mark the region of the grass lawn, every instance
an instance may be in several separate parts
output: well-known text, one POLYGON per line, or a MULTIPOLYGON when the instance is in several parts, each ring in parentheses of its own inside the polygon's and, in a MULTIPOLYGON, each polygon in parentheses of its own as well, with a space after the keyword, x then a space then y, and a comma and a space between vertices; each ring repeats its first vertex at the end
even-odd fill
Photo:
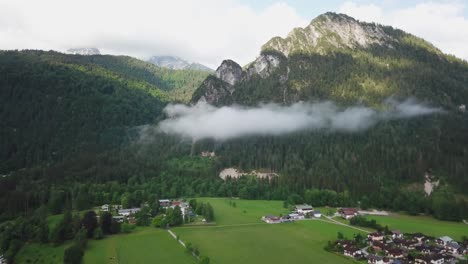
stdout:
POLYGON ((130 234, 125 234, 110 236, 102 240, 93 240, 89 241, 88 246, 85 252, 84 263, 117 263, 121 264, 130 263, 163 263, 186 264, 195 264, 195 259, 185 252, 184 248, 164 230, 150 227, 144 228, 137 228, 130 234))
POLYGON ((397 215, 390 216, 366 216, 370 219, 374 219, 380 224, 384 226, 388 225, 390 229, 398 229, 406 233, 413 233, 420 232, 429 235, 433 236, 438 237, 446 235, 452 237, 453 239, 460 240, 463 235, 468 235, 468 225, 461 223, 445 221, 441 221, 428 216, 419 216, 397 215))
POLYGON ((35 243, 27 244, 19 251, 15 258, 15 263, 35 263, 40 264, 59 263, 63 263, 63 256, 65 248, 71 244, 70 242, 63 245, 55 247, 49 244, 44 245, 35 243))
POLYGON ((264 215, 271 214, 277 215, 287 213, 281 201, 258 201, 236 200, 236 207, 232 207, 226 199, 204 198, 198 200, 210 203, 214 209, 217 226, 184 227, 174 228, 173 231, 180 236, 181 240, 189 242, 198 247, 202 255, 210 257, 212 263, 219 264, 224 263, 228 264, 241 263, 245 264, 276 263, 354 263, 354 261, 343 256, 327 252, 323 249, 329 240, 336 240, 337 232, 341 232, 350 238, 359 231, 329 223, 316 220, 308 220, 291 223, 277 224, 272 225, 263 223, 259 218, 264 215))

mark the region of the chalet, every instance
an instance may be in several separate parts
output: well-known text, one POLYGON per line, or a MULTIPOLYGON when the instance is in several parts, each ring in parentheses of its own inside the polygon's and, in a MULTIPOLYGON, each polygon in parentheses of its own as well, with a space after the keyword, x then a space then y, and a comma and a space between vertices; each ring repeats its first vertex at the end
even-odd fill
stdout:
POLYGON ((400 238, 403 238, 403 235, 400 230, 393 230, 391 231, 392 239, 400 238))
POLYGON ((358 215, 358 209, 356 208, 340 208, 338 212, 340 213, 342 218, 347 219, 349 219, 357 215, 358 215))
POLYGON ((344 248, 351 247, 351 246, 355 246, 355 242, 351 240, 339 240, 335 243, 338 245, 344 248))
POLYGON ((368 234, 368 240, 371 241, 383 241, 384 237, 384 233, 380 232, 376 232, 368 234))
POLYGON ((311 214, 314 210, 313 207, 307 204, 302 204, 304 205, 296 205, 295 207, 295 211, 299 214, 303 215, 307 214, 311 214))
POLYGON ((448 242, 445 246, 444 248, 446 252, 454 254, 457 254, 459 249, 460 249, 460 245, 457 242, 453 241, 452 242, 448 242))
POLYGON ((315 210, 314 212, 313 210, 313 216, 316 218, 320 218, 322 214, 321 213, 319 210, 315 210))
POLYGON ((372 248, 377 251, 381 251, 385 249, 386 247, 387 246, 383 243, 379 241, 372 241, 371 244, 372 248))
POLYGON ((439 254, 435 255, 424 255, 415 257, 415 263, 428 264, 443 264, 444 262, 445 261, 443 256, 439 254))
POLYGON ((387 253, 387 256, 394 258, 402 258, 404 257, 404 253, 406 253, 402 250, 397 248, 391 248, 393 249, 389 249, 387 253))
POLYGON ((140 208, 132 208, 128 209, 122 209, 118 210, 118 214, 121 216, 127 216, 132 215, 140 211, 142 209, 140 208))
POLYGON ((362 253, 360 249, 358 247, 354 246, 351 246, 344 248, 344 255, 355 258, 357 258, 361 257, 362 253))
POLYGON ((420 252, 421 253, 425 254, 429 254, 433 252, 431 249, 432 247, 428 245, 424 244, 421 245, 417 246, 416 245, 415 250, 416 250, 420 252))
POLYGON ((169 207, 170 205, 170 200, 168 199, 160 199, 162 200, 158 200, 160 207, 165 208, 169 207))
POLYGON ((436 243, 442 246, 444 246, 448 243, 453 241, 453 239, 447 236, 445 236, 438 238, 436 241, 436 243))
POLYGON ((367 259, 369 264, 384 264, 385 262, 383 261, 383 257, 376 255, 369 255, 367 259))
POLYGON ((100 209, 101 209, 101 211, 105 212, 109 212, 109 208, 110 208, 109 204, 106 204, 102 205, 100 209))
POLYGON ((268 216, 263 216, 262 219, 264 222, 271 224, 277 223, 281 223, 281 218, 276 216, 270 215, 266 215, 268 216))

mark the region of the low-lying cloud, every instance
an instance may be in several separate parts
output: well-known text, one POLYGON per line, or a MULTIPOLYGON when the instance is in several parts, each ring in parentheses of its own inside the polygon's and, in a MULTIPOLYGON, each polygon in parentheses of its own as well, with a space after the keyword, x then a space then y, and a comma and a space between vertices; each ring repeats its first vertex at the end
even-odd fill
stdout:
POLYGON ((280 135, 307 130, 326 130, 330 131, 355 132, 366 130, 381 121, 410 118, 442 112, 442 109, 428 106, 411 99, 400 102, 391 99, 384 102, 385 110, 379 111, 369 107, 360 106, 341 108, 329 101, 317 103, 298 103, 288 106, 282 106, 275 104, 266 104, 256 107, 226 106, 218 108, 207 104, 198 104, 194 106, 175 104, 168 105, 164 110, 169 117, 158 125, 158 129, 164 133, 175 134, 194 140, 206 139, 225 140, 247 136, 264 135, 280 135))

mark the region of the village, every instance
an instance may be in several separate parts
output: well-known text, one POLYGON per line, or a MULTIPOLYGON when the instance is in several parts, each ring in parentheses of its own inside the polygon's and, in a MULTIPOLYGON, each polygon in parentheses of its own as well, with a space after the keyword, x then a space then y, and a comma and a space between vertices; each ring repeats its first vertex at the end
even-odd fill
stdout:
MULTIPOLYGON (((404 264, 408 263, 431 264, 456 263, 461 260, 465 260, 465 256, 468 255, 468 240, 459 243, 450 237, 444 236, 437 238, 426 235, 422 233, 403 233, 398 230, 384 230, 370 233, 366 236, 358 235, 351 239, 340 238, 329 246, 328 250, 340 253, 348 257, 361 261, 366 261, 370 264, 404 264)), ((282 216, 266 215, 261 218, 265 223, 272 224, 286 223, 301 220, 317 220, 323 217, 319 210, 315 210, 311 205, 305 204, 294 206, 292 211, 288 215, 282 216)), ((339 208, 335 214, 331 216, 323 216, 327 219, 339 223, 331 217, 340 217, 346 220, 369 213, 355 208, 339 208)), ((377 215, 384 215, 384 212, 376 212, 377 215)))

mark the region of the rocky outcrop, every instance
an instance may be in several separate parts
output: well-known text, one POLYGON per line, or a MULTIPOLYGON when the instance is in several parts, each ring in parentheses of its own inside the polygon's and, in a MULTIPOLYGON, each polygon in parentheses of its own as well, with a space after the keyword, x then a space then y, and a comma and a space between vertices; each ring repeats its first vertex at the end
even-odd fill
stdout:
POLYGON ((232 86, 236 84, 237 82, 241 80, 242 75, 243 71, 241 66, 235 62, 231 60, 224 60, 221 65, 217 68, 216 73, 216 77, 232 86))
MULTIPOLYGON (((224 60, 220 66, 216 69, 215 76, 209 76, 199 87, 192 98, 192 103, 204 102, 215 105, 222 103, 226 103, 231 102, 233 93, 237 90, 235 89, 244 82, 248 82, 252 77, 259 77, 264 79, 269 77, 280 68, 282 62, 285 58, 281 54, 267 53, 262 53, 254 62, 249 65, 245 71, 241 67, 239 64, 231 60, 224 60)), ((279 82, 283 84, 288 80, 289 69, 286 69, 279 77, 279 82)))
POLYGON ((343 14, 327 13, 315 18, 306 28, 297 28, 290 32, 286 38, 275 37, 265 44, 261 50, 275 50, 280 52, 287 56, 293 53, 325 53, 328 51, 336 49, 344 49, 367 48, 373 45, 384 45, 388 47, 392 47, 391 43, 397 40, 390 35, 386 33, 382 26, 371 23, 365 23, 358 21, 353 18, 343 14))

